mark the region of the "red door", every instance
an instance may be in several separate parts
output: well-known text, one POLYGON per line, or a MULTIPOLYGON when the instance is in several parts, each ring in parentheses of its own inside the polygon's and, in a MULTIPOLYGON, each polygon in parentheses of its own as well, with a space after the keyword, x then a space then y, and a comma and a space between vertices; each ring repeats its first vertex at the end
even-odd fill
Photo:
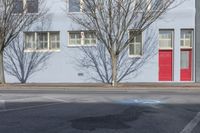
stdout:
POLYGON ((173 59, 172 50, 159 50, 159 81, 172 81, 172 61, 173 59))
POLYGON ((181 52, 181 81, 191 81, 192 79, 192 49, 182 49, 181 52))

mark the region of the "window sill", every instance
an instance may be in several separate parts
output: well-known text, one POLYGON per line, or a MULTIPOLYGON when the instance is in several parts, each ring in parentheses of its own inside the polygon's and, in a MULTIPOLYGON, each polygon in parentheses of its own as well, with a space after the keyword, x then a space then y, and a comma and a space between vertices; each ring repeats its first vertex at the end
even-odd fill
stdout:
POLYGON ((159 48, 159 50, 173 50, 173 48, 159 48))
POLYGON ((70 48, 83 47, 96 47, 96 44, 91 45, 93 44, 89 45, 68 45, 66 46, 70 48))
POLYGON ((52 50, 47 49, 45 50, 24 50, 24 52, 29 53, 33 52, 37 52, 39 53, 42 52, 40 53, 45 52, 60 52, 60 49, 50 49, 52 50))
POLYGON ((68 12, 68 15, 76 15, 83 14, 83 12, 68 12))
POLYGON ((129 55, 129 58, 141 58, 143 56, 141 55, 129 55))
POLYGON ((192 49, 192 47, 181 47, 181 49, 192 49))

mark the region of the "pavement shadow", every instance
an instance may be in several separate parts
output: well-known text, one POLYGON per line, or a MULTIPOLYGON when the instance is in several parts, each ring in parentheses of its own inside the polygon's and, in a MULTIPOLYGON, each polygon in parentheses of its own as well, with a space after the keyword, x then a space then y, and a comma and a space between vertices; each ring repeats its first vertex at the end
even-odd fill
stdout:
POLYGON ((127 129, 132 127, 126 123, 132 121, 134 121, 138 120, 142 115, 150 113, 154 113, 158 112, 149 107, 139 106, 133 106, 135 107, 130 107, 121 112, 122 113, 117 114, 107 115, 92 117, 85 117, 77 119, 71 120, 71 126, 76 129, 83 130, 88 130, 92 131, 98 129, 98 128, 111 129, 119 130, 120 129, 127 129))

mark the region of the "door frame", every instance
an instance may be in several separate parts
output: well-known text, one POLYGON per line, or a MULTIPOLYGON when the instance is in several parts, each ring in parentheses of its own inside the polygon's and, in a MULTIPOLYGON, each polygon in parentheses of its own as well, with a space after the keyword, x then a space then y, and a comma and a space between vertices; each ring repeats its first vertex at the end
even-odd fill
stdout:
POLYGON ((180 82, 195 82, 196 72, 195 73, 196 69, 195 62, 196 58, 195 53, 196 53, 196 49, 195 46, 196 48, 195 39, 195 28, 181 28, 180 31, 179 35, 180 33, 180 42, 181 40, 181 31, 184 30, 192 30, 192 47, 190 48, 181 48, 181 41, 180 44, 180 51, 179 49, 180 53, 180 82), (191 59, 192 57, 191 62, 192 60, 191 65, 191 70, 192 68, 191 73, 191 81, 181 81, 181 50, 184 49, 191 49, 192 50, 192 54, 191 59))

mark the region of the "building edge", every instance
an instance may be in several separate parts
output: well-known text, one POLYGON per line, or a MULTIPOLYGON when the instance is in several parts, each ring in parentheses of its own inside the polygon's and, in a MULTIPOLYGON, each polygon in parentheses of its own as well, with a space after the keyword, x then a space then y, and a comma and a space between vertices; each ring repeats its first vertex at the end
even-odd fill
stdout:
POLYGON ((200 48, 200 37, 199 39, 200 35, 200 1, 198 0, 196 0, 195 3, 196 12, 195 19, 195 82, 199 82, 198 83, 200 82, 200 50, 199 52, 200 48))

